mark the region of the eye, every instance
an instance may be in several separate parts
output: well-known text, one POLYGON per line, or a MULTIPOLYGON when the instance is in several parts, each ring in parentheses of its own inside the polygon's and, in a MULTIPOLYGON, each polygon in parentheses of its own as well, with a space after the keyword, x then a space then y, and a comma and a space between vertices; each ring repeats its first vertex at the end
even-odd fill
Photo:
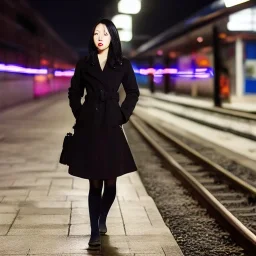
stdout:
POLYGON ((105 36, 109 35, 107 34, 109 33, 105 33, 105 36))

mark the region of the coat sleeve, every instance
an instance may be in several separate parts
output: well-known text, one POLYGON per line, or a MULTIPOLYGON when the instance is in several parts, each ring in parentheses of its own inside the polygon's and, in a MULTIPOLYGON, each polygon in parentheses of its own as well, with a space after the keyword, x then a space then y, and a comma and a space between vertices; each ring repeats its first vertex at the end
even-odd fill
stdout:
POLYGON ((69 104, 71 108, 73 114, 75 118, 77 118, 82 105, 81 102, 81 97, 83 97, 84 93, 84 88, 81 82, 81 60, 79 60, 76 65, 75 69, 74 74, 71 79, 70 86, 68 89, 68 92, 69 104))
POLYGON ((128 59, 125 59, 125 63, 126 67, 125 68, 125 72, 124 76, 122 80, 122 84, 124 88, 126 95, 125 99, 121 105, 121 110, 124 117, 124 123, 128 122, 129 119, 132 114, 133 111, 139 98, 140 94, 139 90, 134 71, 130 62, 128 59))

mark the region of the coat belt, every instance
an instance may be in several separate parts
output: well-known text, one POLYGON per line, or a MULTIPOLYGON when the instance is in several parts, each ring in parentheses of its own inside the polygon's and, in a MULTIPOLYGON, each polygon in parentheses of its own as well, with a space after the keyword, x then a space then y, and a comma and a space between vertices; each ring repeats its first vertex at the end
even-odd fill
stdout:
POLYGON ((117 99, 119 102, 119 93, 117 92, 109 92, 102 90, 100 90, 100 99, 101 101, 105 101, 111 99, 117 99))
POLYGON ((119 93, 117 92, 109 92, 102 90, 100 90, 99 93, 92 93, 85 95, 86 98, 91 99, 95 99, 100 101, 103 102, 113 99, 117 99, 115 100, 119 101, 119 93))

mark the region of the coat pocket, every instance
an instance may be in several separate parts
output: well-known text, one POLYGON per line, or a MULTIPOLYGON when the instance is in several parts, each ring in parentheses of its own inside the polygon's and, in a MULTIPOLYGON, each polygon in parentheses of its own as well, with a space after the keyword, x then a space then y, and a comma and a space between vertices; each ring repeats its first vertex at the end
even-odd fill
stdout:
POLYGON ((77 114, 76 119, 75 127, 77 127, 81 125, 85 122, 86 118, 88 121, 88 112, 89 114, 88 107, 89 107, 87 103, 88 102, 84 102, 80 108, 77 114))
POLYGON ((120 106, 118 104, 118 108, 119 112, 118 110, 119 116, 118 120, 119 120, 118 124, 121 125, 123 125, 125 122, 125 118, 120 106))
POLYGON ((123 119, 123 115, 120 107, 118 103, 119 102, 115 102, 114 106, 116 107, 113 108, 112 121, 113 123, 111 124, 115 126, 119 125, 122 125, 124 120, 123 119))

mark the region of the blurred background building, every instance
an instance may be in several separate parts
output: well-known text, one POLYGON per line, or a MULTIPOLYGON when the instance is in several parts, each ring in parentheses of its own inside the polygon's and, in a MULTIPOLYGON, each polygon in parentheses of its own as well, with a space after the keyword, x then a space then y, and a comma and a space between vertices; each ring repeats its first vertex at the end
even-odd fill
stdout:
POLYGON ((0 34, 0 108, 67 89, 76 61, 87 54, 87 44, 93 25, 103 17, 111 19, 117 27, 121 38, 124 54, 131 59, 140 88, 149 88, 151 92, 157 91, 179 95, 185 95, 196 98, 203 98, 207 100, 213 100, 216 106, 221 106, 222 101, 232 102, 241 100, 254 101, 256 92, 256 16, 255 1, 249 0, 199 0, 195 3, 182 0, 177 1, 157 0, 148 1, 140 0, 112 0, 87 2, 83 0, 50 1, 36 0, 2 0, 0 4, 0 17, 1 21, 0 34))

